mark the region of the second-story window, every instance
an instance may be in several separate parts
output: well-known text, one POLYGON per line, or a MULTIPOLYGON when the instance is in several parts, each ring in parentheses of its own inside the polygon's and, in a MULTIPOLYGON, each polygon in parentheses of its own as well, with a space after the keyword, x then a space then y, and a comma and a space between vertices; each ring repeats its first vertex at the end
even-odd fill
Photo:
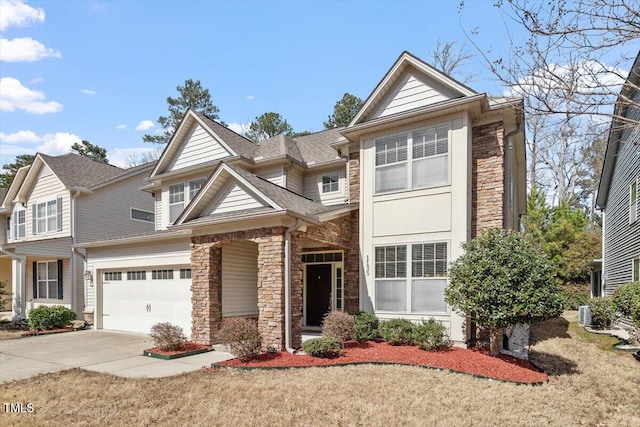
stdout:
POLYGON ((376 193, 401 190, 406 189, 407 183, 407 135, 404 134, 376 140, 375 145, 375 163, 376 167, 375 176, 375 185, 376 193))
POLYGON ((184 209, 185 193, 184 183, 180 183, 169 186, 169 219, 170 223, 174 223, 184 209))
POLYGON ((338 172, 325 175, 322 176, 322 193, 328 193, 335 192, 339 191, 339 175, 341 175, 338 172))
POLYGON ((630 193, 629 202, 629 224, 634 223, 637 219, 638 206, 637 200, 638 202, 638 190, 637 181, 634 179, 630 186, 629 195, 630 193))
POLYGON ((39 234, 60 231, 62 228, 62 200, 59 198, 46 201, 39 202, 33 206, 33 234, 39 234))
POLYGON ((26 237, 26 210, 20 210, 16 211, 14 216, 15 218, 14 223, 15 221, 14 238, 17 239, 21 239, 26 237))
POLYGON ((192 200, 200 189, 206 180, 206 178, 200 178, 193 180, 189 181, 189 199, 192 200))

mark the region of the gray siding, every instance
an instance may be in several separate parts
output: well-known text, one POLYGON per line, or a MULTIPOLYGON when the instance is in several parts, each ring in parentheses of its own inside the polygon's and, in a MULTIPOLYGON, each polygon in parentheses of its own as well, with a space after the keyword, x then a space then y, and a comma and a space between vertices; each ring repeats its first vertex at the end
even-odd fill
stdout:
POLYGON ((302 195, 304 191, 304 187, 303 170, 297 167, 293 167, 295 168, 289 169, 286 173, 286 187, 292 191, 298 194, 302 195))
POLYGON ((154 223, 131 219, 131 207, 148 212, 154 212, 154 200, 151 195, 138 189, 144 185, 145 172, 136 175, 96 190, 91 194, 83 194, 77 198, 76 215, 77 222, 76 227, 77 242, 80 243, 106 239, 124 235, 148 232, 154 230, 154 223))
POLYGON ((325 169, 321 171, 312 171, 304 175, 304 196, 313 200, 321 202, 322 204, 329 205, 344 203, 347 197, 346 181, 345 174, 345 168, 343 164, 329 169, 325 169), (322 193, 322 176, 335 173, 339 173, 339 190, 336 192, 322 193))
MULTIPOLYGON (((640 181, 640 126, 623 132, 609 190, 605 212, 604 249, 604 295, 610 295, 618 286, 632 281, 632 260, 640 256, 640 212, 638 212, 638 219, 633 224, 629 224, 629 189, 633 180, 640 181)), ((640 114, 636 108, 631 112, 637 121, 640 114)), ((634 96, 635 102, 640 102, 640 92, 634 96)))
POLYGON ((171 171, 196 165, 205 161, 209 161, 226 157, 232 155, 202 127, 198 123, 193 129, 186 139, 187 142, 182 146, 181 151, 176 155, 172 165, 166 170, 171 171))

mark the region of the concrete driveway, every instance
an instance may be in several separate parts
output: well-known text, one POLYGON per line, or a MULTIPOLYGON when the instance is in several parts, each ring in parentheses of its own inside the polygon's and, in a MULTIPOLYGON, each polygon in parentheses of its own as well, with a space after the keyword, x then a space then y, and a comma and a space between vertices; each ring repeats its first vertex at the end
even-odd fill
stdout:
POLYGON ((35 375, 73 368, 77 368, 131 378, 150 377, 166 377, 197 370, 212 363, 233 358, 229 353, 217 351, 171 360, 163 360, 142 356, 142 351, 153 346, 147 334, 98 330, 86 330, 59 334, 47 335, 0 341, 0 382, 28 378, 35 375))

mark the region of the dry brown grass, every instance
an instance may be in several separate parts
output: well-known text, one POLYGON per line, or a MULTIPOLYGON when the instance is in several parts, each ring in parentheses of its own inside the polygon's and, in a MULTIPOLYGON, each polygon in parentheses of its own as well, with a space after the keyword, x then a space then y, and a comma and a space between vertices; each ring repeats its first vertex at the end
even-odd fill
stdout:
POLYGON ((35 408, 34 414, 1 414, 2 425, 212 425, 236 426, 257 425, 299 426, 348 425, 384 426, 407 425, 474 425, 609 425, 613 426, 640 425, 640 365, 628 355, 603 351, 573 333, 566 319, 560 318, 534 327, 535 340, 533 359, 553 376, 549 384, 533 387, 483 380, 464 375, 400 366, 359 366, 277 371, 202 371, 171 378, 131 380, 77 370, 72 370, 3 385, 0 391, 0 402, 32 402, 35 408))

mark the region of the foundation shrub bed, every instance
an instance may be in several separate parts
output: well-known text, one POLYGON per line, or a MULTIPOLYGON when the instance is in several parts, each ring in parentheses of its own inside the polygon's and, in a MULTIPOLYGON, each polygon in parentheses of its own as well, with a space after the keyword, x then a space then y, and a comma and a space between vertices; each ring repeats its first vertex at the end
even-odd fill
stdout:
POLYGON ((422 320, 423 323, 413 326, 412 335, 412 342, 422 350, 434 350, 439 348, 448 346, 448 341, 446 337, 447 328, 433 318, 426 320, 422 320))
POLYGON ((376 316, 372 314, 367 312, 360 311, 355 314, 355 339, 358 341, 377 340, 380 338, 379 329, 379 320, 376 316))
POLYGON ((227 345, 230 353, 244 361, 254 360, 261 352, 262 339, 258 329, 256 321, 244 318, 230 318, 224 320, 221 328, 218 334, 218 338, 222 344, 227 345))
POLYGON ((153 325, 150 332, 150 335, 156 347, 163 351, 175 351, 184 349, 187 342, 187 340, 182 328, 167 322, 161 322, 153 325))
POLYGON ((403 319, 392 319, 380 322, 379 329, 382 339, 388 342, 392 345, 408 345, 412 343, 412 336, 414 325, 409 320, 403 319))
POLYGON ((58 305, 56 306, 41 306, 29 311, 28 320, 29 327, 33 330, 50 330, 63 328, 69 325, 72 321, 76 319, 76 313, 69 309, 63 306, 58 305))
POLYGON ((590 301, 589 306, 594 326, 606 329, 610 327, 615 316, 615 312, 616 310, 613 304, 611 297, 601 297, 597 298, 594 298, 590 301))
POLYGON ((315 338, 308 340, 303 343, 303 351, 310 356, 322 358, 336 358, 342 354, 342 342, 332 337, 321 337, 319 338, 315 338))
POLYGON ((340 311, 330 311, 324 318, 322 326, 322 332, 323 336, 336 339, 342 343, 354 339, 356 332, 356 323, 353 315, 340 311))
POLYGON ((615 290, 612 296, 612 303, 615 309, 623 315, 631 317, 633 308, 640 303, 640 282, 632 282, 619 287, 615 290))

